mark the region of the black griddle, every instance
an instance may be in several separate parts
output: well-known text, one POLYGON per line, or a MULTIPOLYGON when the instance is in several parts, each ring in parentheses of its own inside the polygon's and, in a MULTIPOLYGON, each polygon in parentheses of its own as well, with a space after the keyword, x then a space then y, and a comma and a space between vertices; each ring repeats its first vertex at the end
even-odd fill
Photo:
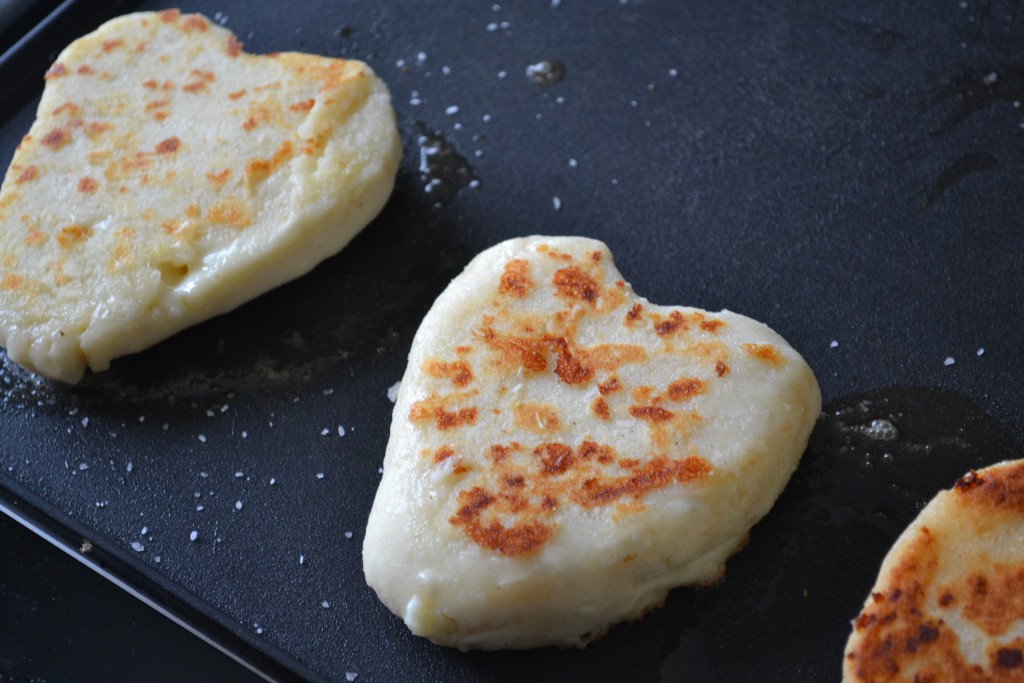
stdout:
MULTIPOLYGON (((1024 10, 1016 0, 717 3, 637 1, 503 3, 376 1, 278 3, 225 0, 181 4, 231 28, 252 52, 297 50, 366 60, 391 87, 406 150, 394 194, 382 214, 341 253, 292 283, 69 387, 36 379, 6 361, 0 371, 0 484, 2 504, 273 679, 388 681, 837 681, 845 638, 887 549, 929 498, 967 470, 1021 455, 1024 286, 1024 108, 1024 10), (379 477, 392 409, 386 390, 401 377, 413 334, 434 299, 475 253, 504 239, 533 233, 585 235, 605 240, 635 291, 657 303, 731 309, 768 323, 800 351, 817 374, 826 404, 799 470, 715 587, 676 590, 662 608, 579 651, 459 653, 411 636, 366 587, 361 570, 361 538, 379 477), (877 419, 893 424, 895 439, 864 429, 877 419)), ((3 84, 0 157, 6 162, 34 117, 44 70, 62 46, 118 12, 169 7, 153 2, 69 2, 0 59, 3 84)))

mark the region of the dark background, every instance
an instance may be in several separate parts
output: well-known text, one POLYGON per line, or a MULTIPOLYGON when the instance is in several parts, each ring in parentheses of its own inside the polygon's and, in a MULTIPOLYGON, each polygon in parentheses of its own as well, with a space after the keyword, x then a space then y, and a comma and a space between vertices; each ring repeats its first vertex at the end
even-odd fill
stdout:
MULTIPOLYGON (((224 0, 181 4, 224 23, 254 52, 297 50, 366 60, 391 87, 406 151, 394 195, 380 217, 346 248, 307 276, 68 388, 35 379, 5 361, 0 372, 0 486, 8 499, 75 549, 87 537, 95 548, 91 556, 272 675, 367 681, 442 680, 828 681, 838 679, 844 639, 888 547, 925 502, 967 469, 1019 456, 1024 427, 1021 405, 1024 167, 1024 20, 1017 0, 716 3, 602 0, 518 3, 375 1, 279 3, 224 0), (626 279, 652 302, 734 310, 768 323, 801 352, 815 371, 827 406, 791 485, 714 588, 677 590, 663 608, 580 651, 460 654, 412 637, 366 587, 361 570, 361 537, 377 483, 392 407, 386 389, 400 378, 414 331, 434 299, 475 253, 505 238, 531 234, 583 234, 608 242, 626 279), (544 59, 565 65, 560 82, 541 85, 525 70, 544 59), (889 419, 899 432, 894 441, 870 440, 860 428, 875 419, 889 419)), ((206 656, 198 640, 160 636, 134 661, 115 645, 90 657, 76 652, 61 620, 17 607, 19 598, 66 580, 62 575, 31 583, 44 570, 6 553, 0 574, 0 611, 22 623, 0 631, 0 677, 63 681, 56 649, 112 678, 172 674, 160 661, 206 656)), ((0 80, 8 84, 0 137, 0 159, 7 160, 32 121, 45 68, 61 46, 116 12, 169 5, 73 3, 23 50, 0 59, 0 80)), ((0 526, 4 545, 20 543, 17 527, 0 526)), ((196 679, 220 680, 229 674, 199 666, 196 679)), ((136 625, 129 606, 109 610, 136 625)))

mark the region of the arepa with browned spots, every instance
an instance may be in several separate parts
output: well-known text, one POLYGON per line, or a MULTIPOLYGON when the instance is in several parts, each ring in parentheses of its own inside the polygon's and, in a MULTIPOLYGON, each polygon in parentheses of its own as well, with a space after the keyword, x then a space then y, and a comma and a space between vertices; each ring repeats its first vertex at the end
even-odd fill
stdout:
POLYGON ((672 587, 718 581, 726 558, 742 546, 751 527, 768 511, 795 469, 820 410, 820 393, 812 371, 794 349, 765 325, 733 313, 654 305, 633 294, 603 243, 586 238, 537 236, 506 241, 479 254, 439 297, 417 331, 396 401, 381 482, 368 522, 364 546, 364 575, 381 600, 418 635, 465 650, 584 645, 615 623, 637 617, 661 603, 672 587))
POLYGON ((943 681, 1024 681, 1024 460, 1013 460, 966 474, 949 490, 940 491, 897 540, 881 565, 879 575, 855 621, 845 651, 842 680, 852 683, 939 683, 943 681))
POLYGON ((0 191, 0 343, 14 362, 45 376, 67 382, 78 381, 86 369, 105 370, 113 358, 141 350, 183 328, 226 311, 310 269, 345 246, 382 208, 392 189, 401 150, 388 90, 365 63, 298 53, 248 55, 233 34, 203 17, 170 10, 119 17, 66 47, 49 70, 36 120, 16 151, 0 191))

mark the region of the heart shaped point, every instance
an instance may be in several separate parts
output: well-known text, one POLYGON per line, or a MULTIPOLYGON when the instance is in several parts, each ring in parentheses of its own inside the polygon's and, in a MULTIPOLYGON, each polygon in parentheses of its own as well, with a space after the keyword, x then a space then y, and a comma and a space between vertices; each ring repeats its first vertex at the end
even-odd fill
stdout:
POLYGON ((345 246, 379 212, 392 190, 401 150, 388 90, 365 63, 294 53, 257 56, 245 53, 233 34, 202 16, 168 11, 121 16, 68 46, 49 70, 35 122, 16 151, 0 191, 0 341, 11 360, 47 377, 75 383, 87 367, 100 372, 116 357, 136 352, 191 325, 226 311, 307 271, 345 246))
POLYGON ((741 546, 752 526, 767 513, 797 465, 820 410, 820 392, 809 366, 781 337, 762 324, 733 313, 654 305, 635 295, 615 267, 605 244, 585 238, 536 236, 503 242, 478 255, 439 297, 416 333, 396 402, 382 480, 369 518, 364 547, 364 575, 381 600, 418 635, 465 650, 584 645, 614 623, 634 618, 662 602, 672 587, 717 581, 727 558, 741 546))

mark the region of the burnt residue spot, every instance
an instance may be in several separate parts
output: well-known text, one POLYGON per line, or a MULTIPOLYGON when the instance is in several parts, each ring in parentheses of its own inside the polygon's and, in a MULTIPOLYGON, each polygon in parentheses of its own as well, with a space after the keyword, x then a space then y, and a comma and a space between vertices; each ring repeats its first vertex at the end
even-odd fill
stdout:
POLYGON ((934 100, 932 104, 952 100, 956 103, 953 112, 938 126, 929 133, 934 137, 945 134, 963 122, 973 114, 986 109, 998 102, 1015 103, 1024 99, 1024 62, 991 68, 974 68, 967 70, 949 82, 934 100))
POLYGON ((854 20, 842 18, 836 22, 836 27, 840 32, 849 36, 854 41, 862 45, 872 52, 887 54, 897 47, 905 46, 905 36, 900 32, 880 26, 864 19, 854 20))
POLYGON ((922 208, 928 208, 933 204, 951 187, 972 173, 993 168, 998 165, 997 159, 988 153, 972 153, 960 157, 940 172, 928 193, 922 208))
POLYGON ((997 668, 1019 668, 1024 666, 1024 654, 1019 649, 1013 648, 1008 648, 1004 647, 999 649, 996 654, 995 663, 997 668))
POLYGON ((551 86, 560 82, 566 76, 566 68, 562 63, 555 60, 544 60, 527 66, 525 73, 528 78, 535 83, 545 86, 551 86))
POLYGON ((459 191, 478 180, 472 168, 468 162, 440 132, 435 131, 431 132, 424 124, 417 122, 415 126, 416 142, 419 152, 419 164, 418 168, 424 192, 436 208, 441 208, 451 201, 459 191))

